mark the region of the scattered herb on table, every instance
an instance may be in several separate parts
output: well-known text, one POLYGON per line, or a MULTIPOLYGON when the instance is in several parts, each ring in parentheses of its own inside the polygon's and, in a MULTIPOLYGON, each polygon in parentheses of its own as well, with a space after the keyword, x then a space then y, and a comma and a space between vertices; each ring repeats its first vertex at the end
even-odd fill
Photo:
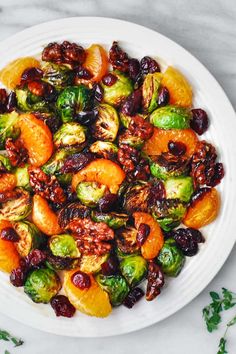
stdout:
MULTIPOLYGON (((0 340, 9 341, 11 341, 14 345, 16 347, 20 346, 24 343, 23 340, 13 336, 8 332, 4 330, 1 330, 0 328, 0 340)), ((5 350, 4 354, 9 354, 11 353, 7 350, 5 350)))

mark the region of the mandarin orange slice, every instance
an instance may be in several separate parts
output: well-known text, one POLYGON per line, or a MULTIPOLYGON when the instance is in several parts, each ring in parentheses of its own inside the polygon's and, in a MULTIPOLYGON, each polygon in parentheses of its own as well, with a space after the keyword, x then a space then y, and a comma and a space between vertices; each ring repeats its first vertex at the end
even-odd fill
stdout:
MULTIPOLYGON (((13 242, 7 241, 0 238, 0 270, 9 273, 14 269, 18 267, 19 265, 20 257, 13 242)), ((0 220, 0 232, 2 231, 1 230, 8 227, 12 227, 11 223, 8 221, 4 220, 0 220)))
POLYGON ((93 76, 89 81, 96 82, 100 81, 101 79, 106 73, 108 69, 108 59, 107 54, 104 48, 101 46, 97 44, 92 44, 86 51, 86 59, 83 65, 84 67, 90 71, 93 76))
POLYGON ((15 188, 17 183, 16 176, 10 173, 5 173, 0 176, 0 193, 4 192, 9 191, 15 188))

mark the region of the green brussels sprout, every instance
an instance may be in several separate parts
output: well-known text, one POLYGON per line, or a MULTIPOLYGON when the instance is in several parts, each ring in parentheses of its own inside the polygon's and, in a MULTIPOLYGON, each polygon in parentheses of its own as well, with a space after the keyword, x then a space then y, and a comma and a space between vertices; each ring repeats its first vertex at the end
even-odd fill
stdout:
POLYGON ((128 283, 131 287, 135 287, 137 285, 145 278, 147 271, 147 262, 142 256, 136 255, 130 255, 132 256, 128 256, 124 257, 120 263, 120 269, 122 274, 125 278, 128 283))
POLYGON ((110 142, 102 141, 96 141, 91 145, 89 149, 91 153, 97 154, 97 155, 106 159, 114 159, 116 156, 118 151, 118 147, 114 144, 110 142))
POLYGON ((12 166, 10 162, 9 158, 4 155, 0 154, 0 170, 5 170, 10 171, 12 170, 12 166))
POLYGON ((140 211, 147 212, 148 210, 148 198, 150 194, 151 187, 149 183, 144 181, 137 181, 129 185, 125 192, 123 199, 123 206, 127 213, 131 214, 136 211, 140 211))
POLYGON ((108 104, 100 104, 98 108, 98 116, 95 123, 93 125, 93 136, 97 139, 104 141, 108 141, 113 142, 116 138, 119 128, 119 118, 115 108, 108 104))
POLYGON ((59 182, 62 186, 67 186, 71 184, 73 175, 72 173, 64 173, 66 174, 57 175, 57 178, 59 182))
POLYGON ((76 152, 77 152, 76 148, 69 149, 63 148, 65 149, 61 149, 55 152, 53 155, 41 168, 46 174, 55 175, 61 174, 60 171, 67 157, 76 152))
POLYGON ((109 256, 109 254, 105 254, 100 256, 98 255, 82 255, 82 257, 80 259, 79 267, 82 272, 89 273, 96 273, 100 271, 101 269, 101 265, 105 262, 106 262, 109 256))
POLYGON ((121 304, 129 292, 130 290, 128 285, 124 277, 119 275, 103 276, 105 275, 99 274, 96 277, 96 279, 101 288, 108 293, 112 306, 117 306, 121 304))
POLYGON ((157 72, 155 73, 151 73, 147 74, 145 78, 142 86, 143 106, 144 110, 150 113, 155 110, 158 106, 158 91, 160 87, 161 84, 162 74, 161 74, 157 72))
POLYGON ((60 65, 50 62, 44 62, 42 66, 43 72, 44 72, 43 77, 43 81, 44 81, 52 85, 57 89, 61 89, 67 86, 70 86, 73 82, 74 77, 74 73, 68 66, 64 65, 60 65))
POLYGON ((29 179, 28 164, 24 165, 26 166, 21 167, 17 167, 14 171, 14 173, 16 177, 16 185, 17 187, 21 187, 28 191, 31 191, 31 188, 29 179))
POLYGON ((119 258, 123 258, 124 257, 128 255, 126 254, 136 254, 139 252, 140 248, 138 244, 137 243, 137 229, 131 226, 128 226, 120 228, 116 231, 115 237, 117 246, 117 254, 119 258))
POLYGON ((152 156, 150 160, 149 158, 150 171, 153 176, 159 179, 166 180, 169 178, 174 177, 183 176, 189 173, 189 162, 188 158, 181 157, 181 158, 173 156, 172 154, 166 153, 161 153, 163 154, 156 156, 152 156))
POLYGON ((190 110, 186 108, 173 105, 168 105, 163 107, 159 108, 152 112, 150 116, 150 122, 156 127, 164 129, 184 129, 189 128, 190 124, 191 115, 191 111, 190 110))
POLYGON ((122 101, 130 95, 133 91, 133 86, 132 82, 126 75, 122 73, 117 70, 113 71, 112 70, 112 75, 114 75, 117 79, 117 81, 111 86, 107 86, 102 83, 101 84, 102 87, 104 91, 103 99, 105 103, 116 106, 119 106, 122 101))
POLYGON ((46 268, 40 268, 42 269, 37 269, 31 272, 28 276, 25 283, 24 288, 24 292, 36 303, 49 303, 52 297, 56 295, 59 291, 61 289, 61 285, 60 280, 57 274, 53 270, 46 268))
POLYGON ((121 214, 113 212, 108 213, 104 213, 96 211, 92 211, 91 216, 92 220, 96 222, 102 222, 106 223, 109 227, 113 229, 117 229, 123 226, 125 226, 128 220, 129 216, 126 214, 121 214))
POLYGON ((17 103, 17 107, 22 111, 27 112, 35 111, 36 112, 48 112, 50 109, 49 105, 44 99, 42 96, 38 96, 33 94, 26 87, 24 88, 19 88, 15 90, 17 103))
POLYGON ((161 266, 164 273, 169 276, 174 277, 178 276, 184 265, 185 261, 185 257, 180 249, 178 248, 174 239, 171 238, 166 240, 158 256, 157 261, 161 266))
POLYGON ((64 123, 65 123, 73 121, 76 116, 77 113, 88 109, 91 101, 91 90, 87 87, 83 85, 77 85, 79 86, 74 86, 68 87, 63 90, 58 97, 56 104, 57 109, 60 115, 63 122, 64 123))
POLYGON ((83 148, 86 140, 86 129, 80 125, 81 124, 74 122, 70 122, 72 123, 64 123, 54 135, 53 139, 54 143, 57 148, 70 147, 77 147, 79 152, 79 147, 83 148))
POLYGON ((129 131, 127 129, 124 133, 119 136, 119 145, 124 144, 126 144, 137 149, 141 149, 142 148, 144 144, 144 140, 140 137, 139 136, 131 135, 129 131))
POLYGON ((166 198, 169 199, 179 199, 184 202, 189 202, 194 191, 192 177, 186 176, 188 177, 173 177, 166 180, 164 184, 165 186, 166 194, 166 198))
POLYGON ((80 201, 85 205, 89 207, 96 207, 98 202, 104 195, 108 188, 104 185, 100 184, 96 182, 82 182, 77 185, 76 190, 77 196, 80 201))
POLYGON ((165 231, 169 231, 179 225, 183 218, 186 212, 186 204, 178 199, 163 199, 158 201, 155 205, 151 207, 151 211, 153 216, 158 222, 161 228, 165 231))
POLYGON ((16 193, 16 198, 3 203, 0 209, 0 220, 19 221, 24 219, 30 214, 32 206, 31 205, 31 198, 29 192, 25 190, 22 188, 18 188, 14 190, 18 193, 16 193))
POLYGON ((50 238, 49 243, 49 247, 51 251, 54 256, 65 257, 76 258, 80 257, 80 252, 78 248, 75 240, 73 236, 68 234, 61 234, 59 235, 55 235, 50 238))
POLYGON ((19 221, 12 224, 15 230, 20 238, 20 239, 16 244, 16 246, 17 250, 21 257, 26 257, 33 249, 40 248, 42 244, 43 245, 45 241, 45 237, 44 236, 36 226, 32 223, 28 221, 19 221))
POLYGON ((0 149, 4 149, 5 147, 5 142, 7 138, 11 138, 15 139, 19 136, 20 132, 20 129, 16 126, 19 116, 17 112, 13 111, 14 112, 4 114, 0 114, 0 149))

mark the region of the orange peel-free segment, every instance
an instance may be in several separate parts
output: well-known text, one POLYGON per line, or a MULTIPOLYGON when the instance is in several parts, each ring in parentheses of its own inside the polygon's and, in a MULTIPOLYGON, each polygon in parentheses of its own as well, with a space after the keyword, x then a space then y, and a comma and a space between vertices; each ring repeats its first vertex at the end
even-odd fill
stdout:
POLYGON ((102 317, 107 317, 111 313, 112 309, 109 299, 108 295, 105 291, 101 289, 95 280, 92 275, 89 275, 91 280, 91 285, 89 289, 82 290, 77 287, 72 283, 71 278, 77 270, 74 270, 65 272, 64 279, 63 287, 66 294, 69 300, 77 310, 81 311, 81 312, 91 316, 102 317))
POLYGON ((158 155, 164 152, 168 151, 168 144, 170 140, 177 142, 181 142, 185 144, 187 149, 186 150, 186 155, 191 156, 195 150, 198 139, 196 135, 193 130, 189 129, 172 129, 166 130, 158 128, 154 128, 154 132, 151 138, 147 141, 145 143, 143 150, 146 154, 151 155, 158 155))
POLYGON ((109 189, 111 193, 117 193, 120 185, 125 178, 125 174, 121 167, 112 161, 107 159, 96 159, 89 164, 84 168, 74 175, 72 181, 72 188, 75 190, 77 186, 80 182, 85 181, 97 182, 101 184, 106 185, 109 189))
POLYGON ((100 81, 101 79, 106 73, 108 69, 108 59, 107 54, 104 48, 101 46, 97 44, 92 44, 86 51, 86 57, 85 61, 83 65, 86 69, 88 69, 93 76, 89 81, 96 82, 100 81))
POLYGON ((166 69, 166 70, 163 75, 162 82, 161 82, 163 86, 167 87, 169 91, 170 95, 170 104, 174 104, 185 107, 191 107, 192 105, 192 89, 189 83, 182 73, 178 70, 170 66, 166 69))
POLYGON ((160 227, 156 220, 149 214, 142 212, 134 212, 133 215, 135 222, 135 226, 137 230, 141 224, 147 224, 150 228, 150 232, 146 240, 142 246, 141 249, 142 256, 146 259, 152 259, 156 257, 159 253, 164 244, 164 237, 160 227))
POLYGON ((33 200, 32 221, 33 219, 34 224, 44 233, 49 236, 62 233, 62 231, 58 223, 58 219, 57 216, 52 210, 49 205, 47 201, 39 195, 34 195, 33 200))
POLYGON ((197 229, 209 224, 216 219, 217 216, 219 212, 220 206, 220 198, 219 194, 215 188, 213 188, 208 192, 200 199, 196 201, 193 205, 189 207, 186 215, 183 221, 184 224, 188 227, 196 228, 197 229))
POLYGON ((7 88, 12 90, 13 89, 19 84, 20 84, 21 78, 22 75, 25 70, 32 67, 40 67, 40 65, 39 61, 32 57, 23 57, 15 60, 6 65, 0 72, 0 80, 7 88))
POLYGON ((43 122, 38 119, 32 114, 24 114, 20 116, 19 122, 19 126, 21 130, 21 134, 20 137, 24 145, 28 152, 29 156, 30 163, 34 166, 38 167, 46 163, 51 156, 53 151, 53 142, 52 135, 48 127, 43 122))
POLYGON ((0 176, 0 193, 12 190, 13 189, 16 187, 17 181, 15 175, 14 175, 10 173, 5 173, 0 176))
MULTIPOLYGON (((18 267, 19 265, 20 257, 17 251, 13 242, 7 241, 0 238, 0 270, 9 273, 14 269, 18 267)), ((1 220, 0 223, 0 232, 2 231, 1 230, 8 227, 12 227, 11 223, 10 222, 5 220, 1 220)))

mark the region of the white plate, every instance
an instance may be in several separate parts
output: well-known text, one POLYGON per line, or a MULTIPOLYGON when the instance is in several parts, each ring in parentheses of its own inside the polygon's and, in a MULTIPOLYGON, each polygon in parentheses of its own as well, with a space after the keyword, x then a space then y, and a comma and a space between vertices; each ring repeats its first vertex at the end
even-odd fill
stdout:
POLYGON ((15 58, 28 55, 36 55, 41 52, 44 46, 50 42, 66 40, 78 42, 85 46, 95 43, 99 43, 109 48, 113 40, 118 40, 124 49, 132 56, 140 58, 146 55, 156 57, 163 66, 172 65, 181 70, 186 76, 192 85, 195 98, 195 107, 202 107, 209 113, 211 124, 209 130, 204 138, 214 142, 217 147, 226 170, 226 175, 219 188, 222 198, 222 206, 220 215, 215 222, 203 230, 206 240, 197 256, 190 258, 179 277, 170 280, 160 296, 152 302, 140 301, 131 311, 122 306, 114 310, 110 317, 103 319, 92 318, 79 313, 72 319, 56 318, 50 306, 44 305, 35 305, 21 290, 11 286, 6 275, 0 273, 0 311, 5 314, 15 319, 38 329, 57 334, 79 337, 95 337, 116 335, 140 329, 162 320, 179 310, 197 296, 215 276, 227 258, 234 244, 236 237, 236 221, 235 214, 236 190, 235 186, 236 176, 236 145, 235 140, 236 124, 235 113, 228 99, 219 84, 202 64, 182 47, 160 34, 141 26, 127 22, 105 18, 80 17, 59 20, 42 24, 28 29, 19 33, 0 43, 0 68, 15 58))

